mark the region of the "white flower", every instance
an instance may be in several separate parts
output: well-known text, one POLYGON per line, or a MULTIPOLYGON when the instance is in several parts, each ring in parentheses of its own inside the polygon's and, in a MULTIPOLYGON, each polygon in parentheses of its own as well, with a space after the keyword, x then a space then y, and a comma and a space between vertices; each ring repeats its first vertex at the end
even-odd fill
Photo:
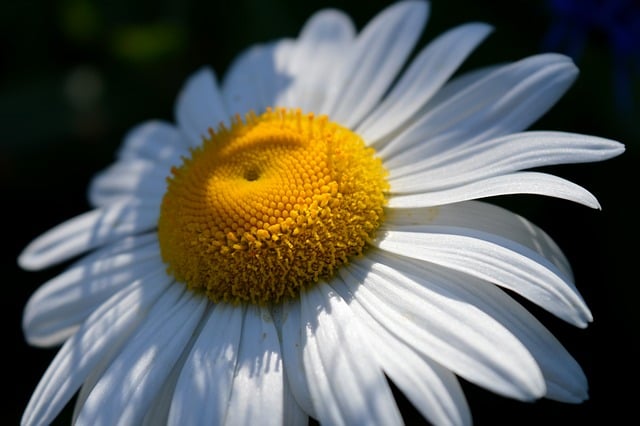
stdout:
POLYGON ((238 57, 219 86, 212 70, 203 68, 188 80, 176 103, 176 123, 146 122, 127 135, 116 162, 92 182, 89 194, 95 209, 57 226, 32 242, 18 259, 25 269, 39 269, 80 256, 67 270, 41 287, 30 299, 24 314, 26 340, 37 346, 63 345, 36 389, 22 419, 24 424, 49 424, 79 389, 74 418, 80 424, 305 424, 310 416, 325 424, 398 424, 403 422, 386 380, 385 373, 428 420, 436 424, 469 424, 472 418, 456 376, 501 395, 525 401, 543 397, 575 404, 587 398, 587 380, 576 362, 546 328, 502 289, 511 290, 575 326, 586 327, 592 316, 574 285, 568 261, 547 234, 520 216, 476 199, 520 192, 553 196, 600 208, 594 196, 579 186, 550 174, 523 170, 556 164, 601 161, 623 153, 622 144, 592 136, 546 131, 523 131, 551 107, 576 78, 577 70, 568 57, 544 54, 450 78, 466 57, 492 30, 486 24, 472 23, 453 28, 422 49, 401 73, 428 17, 427 2, 399 2, 380 13, 357 35, 349 18, 337 10, 318 11, 307 23, 298 38, 254 46, 238 57))

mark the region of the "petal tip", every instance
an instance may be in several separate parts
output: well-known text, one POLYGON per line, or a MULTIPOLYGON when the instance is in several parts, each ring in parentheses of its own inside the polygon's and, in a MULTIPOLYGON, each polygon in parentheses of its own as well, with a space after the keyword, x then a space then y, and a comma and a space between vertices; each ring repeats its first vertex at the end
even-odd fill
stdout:
POLYGON ((43 269, 48 266, 37 257, 39 256, 35 256, 30 249, 30 244, 21 252, 17 259, 17 263, 20 268, 27 271, 35 271, 43 269))

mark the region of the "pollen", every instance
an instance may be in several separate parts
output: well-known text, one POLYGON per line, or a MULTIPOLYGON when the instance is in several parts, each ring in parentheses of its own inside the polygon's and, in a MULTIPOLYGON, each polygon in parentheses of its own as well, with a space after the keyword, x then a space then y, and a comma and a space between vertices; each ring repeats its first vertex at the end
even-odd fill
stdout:
POLYGON ((250 112, 245 118, 235 117, 229 126, 222 125, 215 131, 210 128, 208 137, 184 159, 180 166, 172 169, 162 203, 158 227, 158 235, 162 257, 171 275, 190 289, 204 294, 214 302, 272 304, 296 296, 302 290, 332 276, 336 270, 362 254, 384 219, 384 208, 388 188, 387 173, 381 161, 356 133, 331 121, 325 116, 314 116, 295 109, 269 109, 260 116, 250 112))

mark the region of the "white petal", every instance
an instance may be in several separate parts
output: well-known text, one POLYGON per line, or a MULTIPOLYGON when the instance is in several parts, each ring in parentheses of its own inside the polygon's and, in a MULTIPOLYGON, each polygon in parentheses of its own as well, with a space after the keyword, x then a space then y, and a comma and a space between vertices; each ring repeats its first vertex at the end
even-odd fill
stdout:
POLYGON ((100 379, 111 363, 112 359, 108 359, 108 362, 101 362, 97 364, 92 371, 90 371, 76 396, 75 401, 71 424, 81 426, 78 420, 81 411, 90 393, 100 379))
POLYGON ((225 77, 223 84, 223 96, 229 112, 233 115, 238 114, 242 117, 251 110, 258 114, 262 112, 269 106, 276 106, 275 101, 278 94, 291 84, 291 78, 286 71, 286 64, 294 45, 290 39, 284 39, 268 44, 252 46, 235 59, 225 77))
POLYGON ((77 421, 81 424, 139 424, 149 409, 149 405, 158 393, 197 326, 207 305, 207 299, 184 290, 184 286, 177 284, 169 287, 153 308, 143 324, 116 359, 112 363, 91 391, 80 412, 77 421))
POLYGON ((210 128, 216 130, 221 123, 228 123, 229 117, 217 85, 215 74, 210 68, 203 68, 191 76, 186 82, 178 96, 175 109, 176 120, 181 130, 187 138, 189 145, 194 147, 202 144, 203 138, 208 137, 210 128))
POLYGON ((407 276, 420 285, 452 299, 463 301, 484 311, 505 327, 522 342, 535 359, 541 370, 547 385, 547 397, 569 402, 580 402, 586 398, 587 382, 583 372, 577 363, 545 327, 511 297, 491 283, 463 273, 422 261, 386 255, 377 259, 384 259, 386 264, 407 276))
POLYGON ((328 97, 323 110, 328 112, 331 119, 353 129, 373 108, 387 90, 406 60, 422 31, 428 15, 428 3, 420 1, 406 1, 396 3, 388 7, 371 20, 358 36, 353 48, 343 54, 346 59, 340 66, 335 78, 336 89, 335 96, 328 97))
POLYGON ((118 153, 119 160, 136 159, 144 159, 153 161, 157 163, 172 164, 179 164, 181 155, 188 155, 188 143, 184 137, 174 125, 164 122, 156 120, 143 123, 135 127, 128 132, 118 153))
MULTIPOLYGON (((253 111, 258 114, 262 112, 269 104, 262 93, 259 79, 263 70, 273 70, 273 65, 271 62, 272 56, 267 52, 268 47, 261 45, 255 45, 244 51, 234 59, 222 82, 222 93, 227 109, 232 117, 238 114, 242 117, 249 111, 253 111)), ((269 47, 273 48, 273 44, 269 47)))
POLYGON ((493 64, 487 66, 476 68, 462 73, 455 76, 444 85, 441 87, 421 110, 421 112, 425 114, 433 110, 442 104, 453 98, 457 97, 460 92, 474 85, 505 65, 503 64, 493 64))
POLYGON ((284 385, 284 390, 283 425, 300 426, 307 426, 309 422, 309 415, 301 408, 293 394, 289 385, 289 381, 285 379, 283 383, 284 385))
POLYGON ((59 344, 72 334, 85 319, 102 303, 122 288, 141 278, 151 274, 155 276, 157 272, 166 275, 166 266, 161 262, 157 244, 150 244, 128 253, 121 253, 89 262, 80 262, 60 275, 44 284, 31 296, 24 310, 23 329, 27 340, 31 345, 50 346, 59 344))
POLYGON ((93 178, 88 191, 90 203, 94 206, 106 206, 132 198, 143 199, 148 202, 159 205, 166 191, 167 186, 166 179, 170 174, 171 165, 165 164, 157 164, 151 161, 143 159, 129 159, 114 163, 93 178))
POLYGON ((296 108, 300 108, 304 111, 320 114, 325 113, 322 109, 323 104, 327 96, 335 96, 336 87, 332 84, 336 69, 336 62, 340 60, 342 54, 352 46, 355 30, 349 17, 340 11, 331 9, 315 13, 303 28, 289 56, 286 69, 292 81, 277 98, 277 105, 296 108))
POLYGON ((370 349, 360 340, 360 326, 348 306, 334 291, 324 284, 320 284, 301 295, 301 322, 305 327, 303 338, 303 360, 314 408, 320 423, 337 425, 344 424, 381 424, 386 425, 401 424, 402 420, 392 395, 380 368, 370 356, 370 349))
POLYGON ((444 205, 436 207, 396 209, 388 209, 385 219, 385 226, 392 228, 396 226, 417 225, 432 225, 460 227, 474 229, 496 235, 521 244, 541 255, 556 265, 567 280, 573 282, 573 276, 569 262, 555 242, 541 229, 524 218, 498 206, 478 201, 469 201, 460 203, 444 205))
POLYGON ((146 426, 167 425, 170 407, 175 393, 176 384, 180 373, 186 361, 189 351, 198 336, 202 323, 202 318, 200 324, 195 328, 189 341, 185 344, 185 349, 182 353, 179 358, 174 364, 168 376, 151 403, 142 421, 141 426, 146 426))
POLYGON ((157 235, 154 233, 142 233, 144 234, 126 236, 112 243, 109 243, 83 256, 76 262, 72 263, 71 267, 79 266, 85 264, 91 263, 95 261, 120 254, 128 253, 142 248, 147 245, 157 243, 157 235))
MULTIPOLYGON (((358 272, 358 278, 364 278, 364 283, 360 285, 352 280, 347 282, 353 294, 369 313, 391 332, 406 343, 469 381, 502 395, 523 400, 530 400, 542 397, 546 390, 542 374, 530 353, 510 332, 484 312, 465 302, 420 286, 403 272, 381 263, 377 263, 369 257, 351 265, 350 270, 358 272)), ((376 260, 385 257, 379 255, 376 260)))
POLYGON ((161 386, 159 391, 150 404, 142 422, 142 426, 155 426, 160 424, 164 425, 168 424, 169 413, 176 390, 176 385, 188 358, 196 342, 200 336, 206 322, 208 318, 206 314, 210 312, 213 306, 208 303, 205 312, 192 332, 180 356, 172 368, 167 378, 161 386))
POLYGON ((58 225, 35 239, 27 246, 18 258, 19 265, 24 269, 33 270, 41 269, 67 260, 85 252, 130 235, 150 230, 156 227, 159 210, 159 206, 132 199, 84 213, 58 225))
POLYGON ((531 131, 508 135, 455 149, 434 157, 417 161, 402 167, 390 169, 389 181, 396 193, 405 192, 421 192, 441 190, 494 176, 537 167, 561 164, 602 161, 621 154, 624 150, 624 146, 618 142, 593 136, 560 132, 531 131))
POLYGON ((278 336, 272 319, 267 309, 249 305, 246 310, 240 343, 240 348, 224 425, 271 425, 278 426, 283 424, 284 414, 284 376, 278 336))
POLYGON ((108 362, 114 357, 143 318, 147 310, 170 283, 171 279, 164 275, 157 274, 134 283, 116 294, 97 309, 82 326, 62 347, 45 373, 33 394, 23 416, 23 424, 50 424, 79 388, 89 373, 100 363, 108 362))
POLYGON ((297 299, 283 305, 283 320, 281 328, 282 338, 281 346, 285 371, 289 386, 297 402, 308 415, 317 418, 310 393, 306 375, 304 374, 302 333, 304 330, 300 321, 300 303, 297 299))
POLYGON ((240 343, 244 313, 244 309, 223 303, 217 305, 212 309, 204 326, 192 349, 179 377, 174 397, 171 403, 168 423, 173 425, 190 424, 222 424, 226 415, 240 343))
POLYGON ((569 181, 552 175, 535 172, 519 172, 500 176, 491 177, 449 189, 437 191, 404 195, 390 195, 388 206, 395 208, 426 207, 435 206, 500 195, 523 194, 531 194, 544 195, 573 201, 589 207, 599 209, 600 205, 595 197, 585 189, 569 181))
POLYGON ((390 168, 412 163, 417 158, 431 157, 463 144, 469 144, 523 130, 533 123, 557 101, 577 77, 577 69, 570 58, 556 54, 541 54, 499 68, 474 84, 465 88, 427 112, 400 135, 380 150, 379 155, 385 160, 385 164, 390 168))
POLYGON ((516 243, 494 235, 462 228, 425 225, 427 226, 398 227, 384 232, 384 236, 376 240, 374 244, 384 250, 401 255, 430 262, 466 273, 491 282, 514 291, 568 322, 580 327, 585 327, 592 318, 590 311, 575 288, 554 265, 535 252, 516 243))
MULTIPOLYGON (((331 280, 331 285, 345 300, 363 325, 363 338, 371 345, 372 353, 385 372, 390 378, 413 404, 432 424, 441 425, 458 425, 471 424, 471 414, 461 387, 455 375, 432 360, 416 352, 393 335, 364 309, 341 278, 337 277, 331 280)), ((342 271, 341 275, 355 285, 359 285, 348 272, 342 271)))
POLYGON ((402 125, 418 111, 449 78, 477 45, 488 35, 492 28, 488 25, 480 23, 470 23, 447 31, 424 48, 403 74, 398 82, 384 99, 356 130, 368 143, 374 145, 376 141, 384 137, 402 125))

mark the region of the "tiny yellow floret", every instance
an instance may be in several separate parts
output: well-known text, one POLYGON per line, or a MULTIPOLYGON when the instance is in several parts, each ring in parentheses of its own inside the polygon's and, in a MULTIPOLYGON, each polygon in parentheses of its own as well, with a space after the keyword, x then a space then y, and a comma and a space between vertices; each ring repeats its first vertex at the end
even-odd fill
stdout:
POLYGON ((209 130, 209 137, 178 167, 173 168, 162 203, 158 227, 158 236, 163 260, 168 266, 168 272, 193 291, 202 292, 215 302, 270 304, 295 296, 321 279, 330 278, 339 267, 362 253, 382 222, 388 184, 382 162, 357 134, 321 116, 281 108, 268 110, 261 115, 249 114, 243 120, 237 116, 228 127, 221 125, 217 131, 209 130))

